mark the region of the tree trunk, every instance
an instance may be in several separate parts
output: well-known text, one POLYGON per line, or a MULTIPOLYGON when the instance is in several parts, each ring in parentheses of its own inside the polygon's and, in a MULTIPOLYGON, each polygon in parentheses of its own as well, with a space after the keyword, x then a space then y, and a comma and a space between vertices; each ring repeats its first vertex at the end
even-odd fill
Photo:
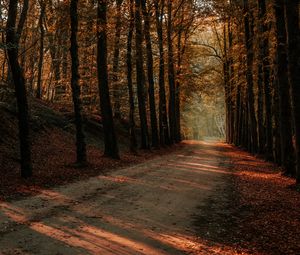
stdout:
POLYGON ((169 129, 167 113, 166 101, 165 82, 165 67, 163 39, 163 28, 162 23, 164 8, 164 0, 162 0, 161 3, 161 11, 159 8, 158 1, 154 1, 155 8, 155 12, 157 32, 158 37, 159 51, 159 120, 160 144, 162 145, 166 145, 170 144, 169 129))
POLYGON ((144 83, 145 81, 143 65, 143 51, 142 47, 143 41, 142 22, 141 17, 141 0, 135 0, 135 20, 136 38, 135 36, 136 42, 136 76, 137 84, 138 102, 140 119, 141 133, 141 149, 149 149, 149 140, 147 120, 147 116, 145 102, 145 90, 144 83))
MULTIPOLYGON (((182 70, 182 59, 185 45, 182 45, 182 30, 180 27, 177 37, 177 63, 176 78, 175 89, 175 99, 176 105, 175 103, 176 115, 176 119, 175 124, 176 122, 175 137, 175 142, 177 143, 181 142, 182 138, 181 137, 181 114, 180 108, 181 104, 180 100, 180 86, 181 84, 180 77, 182 70)), ((183 13, 182 15, 182 20, 183 18, 183 13)))
POLYGON ((248 142, 249 146, 248 150, 256 154, 258 148, 257 143, 258 143, 257 138, 257 123, 255 113, 254 101, 253 82, 253 25, 252 16, 249 10, 248 0, 243 0, 244 6, 244 21, 245 39, 245 43, 247 54, 247 69, 246 73, 247 85, 247 97, 249 122, 250 126, 250 138, 251 138, 248 142))
POLYGON ((78 0, 71 0, 70 5, 71 34, 70 42, 71 42, 70 52, 71 56, 71 65, 72 63, 71 70, 72 74, 71 81, 72 95, 74 107, 75 120, 76 130, 76 136, 77 158, 77 164, 85 164, 87 160, 86 151, 85 137, 83 129, 82 112, 82 106, 80 96, 81 93, 79 83, 79 74, 78 67, 79 69, 78 46, 77 42, 78 24, 78 0))
POLYGON ((23 5, 19 20, 17 28, 16 38, 16 42, 18 46, 19 44, 23 30, 26 21, 27 15, 27 14, 29 6, 29 0, 24 0, 23 3, 23 5))
POLYGON ((148 89, 149 99, 150 109, 151 131, 151 136, 152 146, 157 148, 158 146, 159 148, 159 141, 158 130, 157 121, 156 110, 155 95, 153 71, 153 55, 151 39, 150 30, 150 25, 149 14, 147 10, 146 1, 147 0, 141 0, 143 16, 144 18, 144 28, 146 45, 147 61, 147 71, 149 87, 148 89))
POLYGON ((40 44, 39 53, 38 72, 37 86, 36 97, 39 99, 43 98, 42 97, 42 86, 41 82, 42 74, 43 63, 44 53, 44 30, 43 21, 45 13, 45 3, 42 1, 44 0, 40 0, 40 15, 39 19, 40 37, 40 44))
POLYGON ((116 18, 115 31, 114 45, 113 60, 113 73, 112 77, 113 83, 113 87, 114 107, 114 117, 117 118, 121 118, 120 101, 120 94, 118 80, 119 63, 120 47, 120 38, 122 25, 121 22, 121 7, 123 0, 116 0, 117 10, 116 18))
POLYGON ((133 0, 130 0, 130 18, 128 34, 127 45, 127 81, 128 85, 129 101, 130 110, 129 115, 129 122, 130 144, 130 151, 134 153, 138 152, 137 151, 137 142, 135 128, 136 130, 135 123, 135 119, 134 117, 135 113, 134 94, 133 90, 132 73, 132 42, 134 27, 134 17, 133 4, 133 0))
POLYGON ((291 88, 292 96, 292 109, 294 122, 296 155, 296 177, 297 183, 300 183, 300 45, 299 47, 300 41, 299 16, 299 0, 288 0, 286 4, 286 20, 288 36, 288 49, 289 71, 289 80, 291 88))
POLYGON ((285 169, 285 174, 290 175, 294 175, 294 152, 292 142, 291 109, 290 91, 288 76, 288 63, 286 47, 286 43, 287 39, 286 35, 285 20, 284 10, 285 6, 284 4, 284 0, 274 0, 274 6, 276 22, 276 59, 277 63, 275 76, 278 80, 279 108, 280 131, 281 135, 281 158, 282 164, 285 169))
POLYGON ((107 26, 107 0, 98 0, 97 13, 97 69, 99 90, 100 104, 103 125, 104 131, 104 142, 105 148, 104 155, 112 158, 119 159, 119 153, 117 141, 114 127, 113 116, 109 94, 108 79, 107 53, 107 36, 106 32, 107 26))
POLYGON ((234 143, 237 147, 238 146, 240 145, 240 131, 241 127, 240 125, 240 121, 241 115, 240 117, 241 105, 241 85, 239 84, 237 85, 236 102, 235 114, 234 129, 235 130, 234 137, 234 143))
POLYGON ((232 56, 233 46, 233 36, 231 28, 231 17, 230 19, 229 17, 227 26, 228 28, 228 44, 229 49, 228 56, 228 67, 227 65, 228 71, 228 83, 230 94, 230 124, 231 122, 230 131, 230 138, 232 144, 234 140, 235 127, 234 125, 235 117, 234 113, 235 109, 234 94, 234 87, 233 80, 234 72, 234 68, 232 56))
POLYGON ((265 139, 265 144, 264 153, 268 160, 272 160, 272 149, 273 145, 272 132, 272 115, 271 100, 270 77, 270 73, 269 50, 269 39, 266 33, 268 29, 265 23, 267 18, 266 15, 266 5, 265 0, 258 0, 258 19, 260 30, 261 39, 260 52, 260 60, 262 67, 263 82, 264 98, 265 120, 265 127, 264 131, 265 139))
POLYGON ((223 47, 224 52, 223 61, 223 72, 224 82, 225 100, 225 104, 226 110, 225 108, 226 120, 226 142, 228 143, 232 143, 231 134, 231 124, 232 126, 231 119, 231 93, 229 83, 229 70, 228 66, 227 39, 226 25, 224 22, 223 31, 223 47))
POLYGON ((21 177, 26 178, 32 176, 31 151, 31 147, 29 135, 29 126, 28 122, 29 118, 28 109, 28 105, 26 92, 25 79, 18 61, 18 40, 15 31, 17 12, 18 0, 9 0, 9 7, 7 16, 6 35, 6 43, 12 47, 8 47, 7 51, 9 62, 10 69, 12 74, 13 81, 15 86, 15 90, 17 101, 18 112, 19 128, 20 151, 21 157, 21 177))
POLYGON ((273 141, 273 146, 272 151, 273 149, 273 154, 274 162, 280 165, 282 164, 281 157, 281 137, 280 126, 280 122, 279 111, 280 113, 279 101, 278 88, 277 90, 278 84, 278 79, 274 79, 273 83, 274 91, 273 99, 272 103, 273 109, 274 116, 273 114, 274 121, 274 125, 272 131, 273 138, 272 136, 273 141))
POLYGON ((167 9, 167 14, 168 12, 167 19, 167 34, 168 56, 168 71, 169 93, 169 115, 170 137, 170 142, 173 144, 175 140, 176 122, 176 108, 175 87, 175 77, 174 60, 173 47, 172 36, 173 32, 172 17, 172 1, 168 0, 167 9))
POLYGON ((264 150, 267 159, 272 160, 273 156, 272 152, 273 148, 272 127, 272 98, 271 93, 270 72, 269 49, 269 39, 266 34, 267 30, 267 26, 265 23, 267 18, 266 15, 266 4, 265 0, 258 0, 258 13, 259 25, 261 29, 262 42, 260 46, 260 60, 262 63, 263 80, 264 98, 265 120, 265 146, 264 150))

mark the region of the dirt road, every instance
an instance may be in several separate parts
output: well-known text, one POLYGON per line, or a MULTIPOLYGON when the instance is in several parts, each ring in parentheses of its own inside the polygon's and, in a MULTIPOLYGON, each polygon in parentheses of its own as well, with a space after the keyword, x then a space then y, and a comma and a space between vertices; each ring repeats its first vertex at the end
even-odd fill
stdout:
POLYGON ((215 193, 225 189, 227 184, 226 177, 231 169, 227 166, 228 160, 224 158, 216 143, 210 142, 186 142, 182 150, 173 153, 130 168, 118 170, 106 176, 100 176, 60 187, 42 191, 39 195, 16 201, 0 203, 0 254, 47 254, 51 255, 68 254, 72 255, 79 254, 143 254, 147 255, 158 254, 226 254, 226 251, 220 252, 223 248, 204 239, 199 233, 195 226, 195 219, 205 214, 201 210, 209 200, 215 193))

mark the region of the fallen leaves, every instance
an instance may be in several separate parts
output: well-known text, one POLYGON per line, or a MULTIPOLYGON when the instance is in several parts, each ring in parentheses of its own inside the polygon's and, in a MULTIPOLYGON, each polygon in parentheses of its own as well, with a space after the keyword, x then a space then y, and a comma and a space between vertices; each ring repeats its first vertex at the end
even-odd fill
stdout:
POLYGON ((104 151, 94 146, 88 146, 88 158, 89 164, 84 168, 78 168, 74 163, 76 160, 76 151, 74 138, 72 134, 57 128, 52 128, 40 133, 34 139, 32 148, 33 162, 33 177, 27 180, 21 179, 19 171, 19 162, 8 156, 11 151, 4 152, 9 148, 3 148, 0 154, 0 167, 1 171, 0 194, 0 200, 4 200, 33 195, 41 192, 42 189, 75 181, 99 175, 105 175, 107 172, 116 170, 116 169, 141 163, 156 156, 164 155, 178 148, 178 146, 152 151, 140 151, 137 156, 125 151, 121 152, 121 160, 115 160, 102 156, 104 151))
POLYGON ((237 209, 245 213, 237 220, 240 230, 239 232, 240 246, 249 250, 254 254, 260 254, 262 253, 276 255, 289 254, 291 255, 300 254, 300 193, 295 189, 289 188, 294 185, 294 180, 281 175, 280 168, 273 164, 257 158, 243 151, 232 148, 223 154, 231 157, 234 174, 234 189, 236 194, 238 194, 238 199, 236 202, 237 209))

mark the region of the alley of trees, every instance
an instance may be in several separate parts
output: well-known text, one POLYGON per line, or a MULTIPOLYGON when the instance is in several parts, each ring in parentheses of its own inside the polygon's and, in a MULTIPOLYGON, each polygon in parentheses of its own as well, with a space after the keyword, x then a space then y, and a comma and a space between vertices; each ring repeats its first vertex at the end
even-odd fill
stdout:
POLYGON ((77 160, 76 164, 84 166, 88 163, 87 145, 85 131, 85 115, 96 114, 103 125, 104 143, 104 156, 118 160, 121 156, 116 122, 126 122, 129 141, 128 147, 133 154, 140 149, 147 150, 174 145, 184 139, 200 139, 204 136, 223 138, 229 143, 239 146, 281 166, 285 174, 300 180, 300 65, 299 0, 293 0, 147 0, 20 0, 0 0, 0 69, 1 89, 14 89, 18 115, 21 176, 26 178, 35 173, 32 168, 31 131, 30 125, 31 113, 31 99, 70 106, 74 115, 77 160))

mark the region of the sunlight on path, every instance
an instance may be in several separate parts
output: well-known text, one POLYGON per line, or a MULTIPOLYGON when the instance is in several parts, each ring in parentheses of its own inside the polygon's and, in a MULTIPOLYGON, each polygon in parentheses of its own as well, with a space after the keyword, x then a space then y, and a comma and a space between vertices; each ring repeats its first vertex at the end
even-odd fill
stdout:
POLYGON ((221 186, 225 185, 223 177, 230 174, 229 170, 220 166, 224 159, 220 151, 215 147, 225 145, 205 142, 192 142, 187 142, 183 150, 148 162, 144 164, 117 171, 108 176, 101 176, 49 190, 41 190, 39 195, 22 200, 10 202, 4 202, 0 204, 0 254, 115 254, 143 254, 147 255, 164 254, 237 254, 234 249, 223 244, 213 243, 198 235, 193 224, 193 217, 199 213, 199 206, 221 186))

